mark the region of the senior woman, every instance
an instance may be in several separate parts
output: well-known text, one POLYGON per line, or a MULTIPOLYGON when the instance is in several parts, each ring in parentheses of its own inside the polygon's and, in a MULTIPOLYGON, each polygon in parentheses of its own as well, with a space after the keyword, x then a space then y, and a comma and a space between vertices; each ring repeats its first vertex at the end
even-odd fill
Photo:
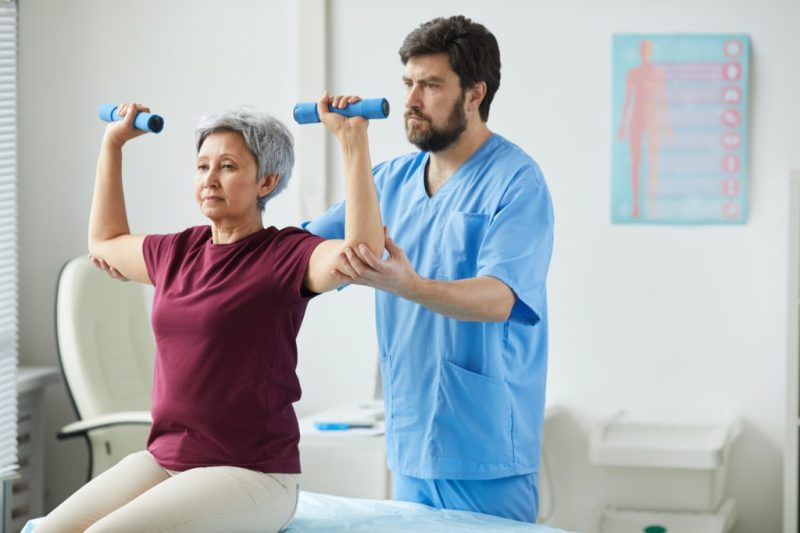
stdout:
POLYGON ((136 114, 149 108, 133 103, 120 106, 125 120, 107 125, 99 157, 89 225, 89 252, 126 278, 155 285, 152 319, 157 348, 152 407, 153 422, 146 450, 130 455, 77 491, 43 520, 36 533, 76 531, 142 532, 149 531, 279 531, 292 519, 298 498, 299 430, 292 404, 301 397, 296 371, 296 336, 310 297, 338 287, 347 279, 336 271, 357 243, 366 243, 375 254, 383 252, 384 236, 371 172, 366 119, 328 113, 328 105, 343 107, 359 98, 325 94, 317 102, 322 121, 338 140, 343 156, 347 208, 345 240, 325 240, 297 228, 263 228, 262 212, 267 201, 286 187, 294 160, 292 136, 284 125, 271 117, 243 109, 202 120, 196 129, 197 159, 193 193, 209 224, 166 235, 131 235, 123 196, 121 164, 123 144, 143 133, 132 126, 136 114))

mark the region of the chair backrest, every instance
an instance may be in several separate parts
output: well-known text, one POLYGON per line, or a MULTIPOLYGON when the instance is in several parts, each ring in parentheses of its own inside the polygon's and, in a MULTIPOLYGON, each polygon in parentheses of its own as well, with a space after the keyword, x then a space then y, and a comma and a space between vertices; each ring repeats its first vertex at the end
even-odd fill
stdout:
POLYGON ((68 261, 61 271, 57 290, 56 313, 57 345, 64 379, 78 415, 82 419, 120 411, 150 410, 155 347, 149 321, 143 286, 136 283, 117 281, 93 266, 88 258, 80 257, 68 261))

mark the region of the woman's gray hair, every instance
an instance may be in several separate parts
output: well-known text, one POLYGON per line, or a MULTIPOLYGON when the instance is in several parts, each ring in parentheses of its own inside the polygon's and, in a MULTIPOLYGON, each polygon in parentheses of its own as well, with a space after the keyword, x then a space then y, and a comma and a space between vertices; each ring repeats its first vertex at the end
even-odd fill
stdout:
POLYGON ((268 195, 258 198, 258 209, 263 212, 267 201, 284 190, 288 183, 294 163, 293 136, 289 130, 282 122, 267 114, 250 107, 239 107, 220 114, 202 117, 195 126, 196 147, 198 152, 206 138, 211 134, 222 131, 237 132, 241 134, 249 150, 256 160, 258 172, 257 180, 272 175, 278 175, 278 184, 268 195))

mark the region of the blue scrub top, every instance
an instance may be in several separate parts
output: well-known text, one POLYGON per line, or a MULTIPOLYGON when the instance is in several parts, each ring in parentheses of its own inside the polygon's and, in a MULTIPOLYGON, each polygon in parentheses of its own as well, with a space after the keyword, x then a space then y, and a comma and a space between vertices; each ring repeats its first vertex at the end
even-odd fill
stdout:
MULTIPOLYGON (((431 479, 490 479, 538 472, 545 392, 547 353, 546 277, 553 243, 553 213, 549 192, 538 165, 519 147, 494 133, 431 198, 426 194, 424 176, 429 153, 413 153, 377 165, 373 170, 383 221, 395 242, 403 249, 419 275, 436 280, 455 280, 484 276, 496 277, 512 289, 517 298, 508 322, 467 322, 450 318, 387 292, 376 290, 376 317, 386 417, 388 463, 391 469, 409 476, 431 479)), ((316 219, 301 226, 324 238, 344 238, 344 206, 341 202, 316 219)))

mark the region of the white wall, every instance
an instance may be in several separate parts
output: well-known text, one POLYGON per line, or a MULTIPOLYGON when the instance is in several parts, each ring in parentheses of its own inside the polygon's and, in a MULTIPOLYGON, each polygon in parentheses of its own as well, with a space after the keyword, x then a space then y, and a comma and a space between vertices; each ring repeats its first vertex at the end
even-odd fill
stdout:
MULTIPOLYGON (((550 186, 556 212, 556 244, 550 274, 551 356, 548 401, 566 406, 570 412, 555 428, 560 442, 555 454, 558 526, 589 530, 592 510, 602 499, 598 473, 586 462, 588 433, 599 418, 622 407, 707 407, 733 409, 741 413, 746 427, 734 454, 730 488, 740 508, 736 532, 779 532, 784 409, 787 208, 785 199, 788 170, 800 166, 800 108, 794 99, 800 92, 800 74, 796 69, 800 40, 794 25, 800 17, 800 5, 789 0, 692 2, 685 0, 638 2, 630 0, 493 1, 405 1, 331 0, 331 89, 388 97, 394 109, 390 119, 371 123, 374 162, 411 150, 402 133, 402 69, 396 52, 409 30, 433 16, 463 13, 485 24, 499 39, 503 61, 503 78, 488 125, 524 148, 541 164, 550 186), (626 227, 609 225, 611 35, 616 32, 673 32, 749 32, 753 41, 751 178, 751 217, 748 225, 731 227, 626 227)), ((201 221, 191 201, 192 125, 198 114, 250 102, 288 121, 295 94, 313 97, 322 89, 293 87, 292 10, 290 1, 92 1, 20 0, 21 356, 22 364, 55 364, 53 294, 58 267, 68 258, 83 253, 93 173, 102 126, 95 118, 98 103, 136 98, 167 117, 163 134, 135 140, 126 153, 126 189, 132 227, 139 232, 172 231, 201 221)), ((297 409, 302 414, 336 402, 371 394, 375 347, 370 292, 352 288, 312 302, 299 341, 304 398, 297 409)), ((83 481, 86 454, 81 442, 47 442, 48 507, 56 504, 83 481)), ((268 207, 267 222, 282 225, 297 222, 297 184, 268 207)), ((62 388, 52 387, 48 395, 49 433, 73 418, 62 388)))

